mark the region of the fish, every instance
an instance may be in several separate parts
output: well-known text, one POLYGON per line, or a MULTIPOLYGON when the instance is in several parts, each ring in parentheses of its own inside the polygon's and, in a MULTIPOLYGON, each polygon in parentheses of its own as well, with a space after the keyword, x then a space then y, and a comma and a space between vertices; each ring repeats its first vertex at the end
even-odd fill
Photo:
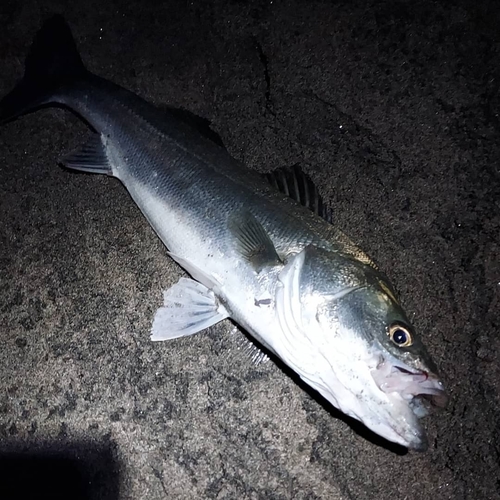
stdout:
POLYGON ((333 210, 324 206, 314 182, 299 169, 279 169, 265 176, 245 167, 222 146, 173 109, 159 109, 132 92, 86 70, 70 28, 61 15, 47 19, 36 35, 26 59, 24 76, 0 102, 0 121, 2 125, 47 105, 71 109, 94 130, 82 147, 62 160, 64 167, 82 172, 104 174, 119 179, 167 249, 169 256, 189 274, 163 293, 163 301, 152 321, 151 340, 167 341, 201 332, 228 318, 249 334, 265 351, 281 360, 330 404, 386 440, 420 452, 429 446, 421 419, 432 405, 445 406, 447 395, 436 366, 403 309, 393 285, 372 259, 332 222, 333 210))

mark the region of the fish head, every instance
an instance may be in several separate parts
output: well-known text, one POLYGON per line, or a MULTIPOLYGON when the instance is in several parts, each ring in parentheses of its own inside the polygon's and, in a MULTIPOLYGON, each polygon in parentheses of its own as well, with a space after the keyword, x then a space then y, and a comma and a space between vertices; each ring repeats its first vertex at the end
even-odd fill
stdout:
POLYGON ((427 413, 427 407, 421 398, 426 397, 439 406, 444 406, 446 399, 443 385, 438 376, 436 367, 396 298, 394 290, 383 274, 373 267, 350 256, 312 247, 308 247, 289 260, 281 273, 276 302, 279 321, 282 327, 281 341, 277 349, 281 357, 312 387, 344 413, 360 421, 370 429, 388 440, 416 450, 426 450, 426 435, 418 419, 427 413))

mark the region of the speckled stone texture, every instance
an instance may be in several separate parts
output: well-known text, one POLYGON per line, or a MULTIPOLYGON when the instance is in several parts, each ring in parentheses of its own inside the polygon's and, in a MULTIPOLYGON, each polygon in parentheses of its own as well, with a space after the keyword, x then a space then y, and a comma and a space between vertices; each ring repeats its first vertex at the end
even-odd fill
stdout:
POLYGON ((254 367, 240 352, 228 321, 206 333, 166 343, 149 342, 152 314, 162 301, 162 291, 184 274, 166 255, 165 250, 119 182, 110 178, 69 173, 57 167, 57 160, 83 142, 90 132, 74 115, 61 110, 44 110, 2 127, 0 134, 0 498, 21 498, 30 491, 49 491, 53 498, 130 499, 463 499, 500 499, 500 361, 499 357, 500 227, 499 14, 495 2, 462 1, 266 2, 213 1, 203 2, 88 1, 84 2, 2 0, 0 11, 0 95, 4 95, 22 74, 26 51, 43 20, 58 11, 69 20, 87 67, 160 105, 181 106, 209 119, 233 155, 258 170, 299 164, 313 177, 342 228, 377 260, 399 289, 404 304, 443 373, 451 398, 448 409, 426 419, 431 446, 425 455, 384 447, 365 432, 359 433, 273 362, 254 367))

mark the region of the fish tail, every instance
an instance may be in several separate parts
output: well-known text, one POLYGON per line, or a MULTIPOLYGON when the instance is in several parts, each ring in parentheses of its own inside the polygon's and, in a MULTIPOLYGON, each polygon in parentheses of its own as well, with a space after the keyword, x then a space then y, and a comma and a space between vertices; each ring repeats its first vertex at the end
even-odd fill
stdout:
POLYGON ((64 86, 82 78, 88 74, 79 54, 69 26, 61 15, 56 15, 46 21, 35 37, 25 63, 25 74, 10 93, 5 96, 0 102, 0 124, 12 120, 23 114, 45 105, 57 102, 57 93, 64 86))

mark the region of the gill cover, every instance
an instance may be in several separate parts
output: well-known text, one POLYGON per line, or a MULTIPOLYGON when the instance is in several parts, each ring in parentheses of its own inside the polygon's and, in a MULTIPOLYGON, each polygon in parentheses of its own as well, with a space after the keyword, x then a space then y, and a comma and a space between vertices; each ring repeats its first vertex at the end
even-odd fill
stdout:
POLYGON ((349 345, 344 342, 336 342, 335 337, 343 336, 341 330, 325 329, 320 317, 322 309, 330 304, 335 304, 345 296, 365 286, 366 282, 358 272, 350 257, 346 257, 344 262, 336 255, 334 260, 330 252, 309 245, 298 254, 290 258, 280 274, 276 295, 276 308, 280 329, 275 347, 277 352, 283 360, 299 374, 302 379, 319 392, 329 401, 347 414, 359 419, 357 413, 352 411, 352 392, 347 389, 349 374, 354 368, 350 363, 351 356, 347 356, 342 347, 353 349, 356 339, 349 345), (338 267, 332 272, 331 266, 338 267), (336 276, 336 282, 331 278, 336 276), (333 344, 337 348, 332 350, 333 344))

